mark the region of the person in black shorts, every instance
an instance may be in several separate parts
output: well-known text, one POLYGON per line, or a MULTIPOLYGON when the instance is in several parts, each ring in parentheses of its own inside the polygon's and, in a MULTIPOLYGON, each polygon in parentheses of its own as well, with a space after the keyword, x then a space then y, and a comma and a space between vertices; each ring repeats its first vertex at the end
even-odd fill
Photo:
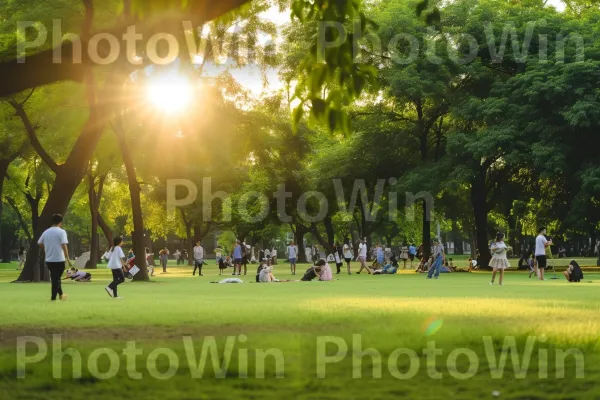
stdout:
POLYGON ((536 259, 539 272, 539 279, 544 281, 544 271, 547 266, 547 262, 546 249, 552 245, 552 240, 547 240, 545 236, 546 234, 546 227, 541 227, 538 232, 538 236, 536 237, 535 254, 536 259))

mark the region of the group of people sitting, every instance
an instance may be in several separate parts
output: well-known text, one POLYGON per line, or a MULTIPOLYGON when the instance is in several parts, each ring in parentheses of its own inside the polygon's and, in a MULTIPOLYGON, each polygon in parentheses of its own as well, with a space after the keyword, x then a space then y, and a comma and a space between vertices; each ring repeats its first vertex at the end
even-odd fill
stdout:
MULTIPOLYGON (((332 281, 332 271, 326 260, 320 259, 312 266, 307 269, 300 281, 311 281, 317 278, 320 281, 332 281)), ((292 282, 288 280, 282 281, 274 276, 270 258, 263 258, 263 260, 257 268, 256 279, 256 283, 286 282, 292 282)))

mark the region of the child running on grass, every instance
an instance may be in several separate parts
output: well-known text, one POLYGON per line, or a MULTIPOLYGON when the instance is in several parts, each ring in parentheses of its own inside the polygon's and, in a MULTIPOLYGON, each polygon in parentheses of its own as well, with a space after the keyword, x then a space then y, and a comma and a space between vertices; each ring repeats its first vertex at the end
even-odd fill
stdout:
POLYGON ((105 289, 109 296, 118 299, 122 299, 122 297, 119 297, 117 291, 117 286, 124 282, 125 278, 123 273, 123 269, 125 265, 126 258, 124 253, 121 247, 123 240, 121 237, 116 237, 113 242, 113 246, 110 251, 109 255, 108 267, 112 272, 113 280, 105 289))
POLYGON ((504 243, 504 239, 505 235, 502 233, 498 233, 495 240, 490 246, 490 250, 492 254, 492 258, 490 262, 490 266, 493 270, 492 281, 491 279, 490 285, 494 284, 497 272, 499 275, 499 285, 503 285, 504 271, 505 269, 510 268, 510 264, 508 261, 507 256, 508 246, 504 243))

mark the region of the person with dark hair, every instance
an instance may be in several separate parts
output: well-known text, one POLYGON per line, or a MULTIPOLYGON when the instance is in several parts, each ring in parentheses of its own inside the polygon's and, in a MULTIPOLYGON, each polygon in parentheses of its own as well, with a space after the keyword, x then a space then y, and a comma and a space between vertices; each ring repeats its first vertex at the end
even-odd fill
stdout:
POLYGON ((505 234, 499 232, 496 236, 496 238, 490 246, 490 251, 492 255, 492 258, 489 265, 493 270, 492 279, 490 285, 494 284, 497 272, 499 275, 499 285, 503 285, 504 274, 504 270, 511 267, 507 257, 508 246, 505 244, 504 240, 505 234))
MULTIPOLYGON (((311 281, 316 278, 321 276, 323 271, 327 268, 329 268, 326 264, 326 260, 322 259, 319 259, 314 266, 307 269, 304 275, 301 279, 301 281, 311 281)), ((328 273, 331 276, 330 268, 328 273)), ((330 279, 320 279, 321 280, 332 280, 330 279)))
POLYGON ((362 273, 363 268, 367 270, 368 274, 372 274, 372 271, 370 267, 366 265, 368 249, 367 247, 366 238, 362 238, 358 247, 358 255, 357 260, 360 264, 361 266, 358 272, 355 272, 358 274, 362 273))
POLYGON ((287 253, 288 259, 290 263, 290 270, 292 275, 296 275, 296 266, 298 254, 298 247, 296 246, 294 241, 291 241, 289 246, 287 248, 287 253))
POLYGON ((65 269, 65 262, 72 266, 69 256, 67 247, 68 241, 66 231, 62 229, 63 217, 59 214, 52 215, 52 226, 43 232, 38 242, 39 247, 45 252, 45 258, 46 264, 50 273, 51 281, 51 300, 55 301, 58 296, 60 300, 66 300, 68 296, 62 292, 61 277, 65 269))
POLYGON ((537 266, 539 271, 539 279, 543 281, 544 280, 544 271, 547 266, 547 262, 546 249, 552 245, 552 240, 548 241, 545 236, 546 234, 546 227, 541 227, 538 231, 538 236, 536 237, 535 256, 537 262, 537 266))
POLYGON ((77 269, 73 267, 71 267, 71 269, 67 271, 67 276, 62 280, 70 279, 74 281, 81 282, 90 282, 92 277, 93 276, 89 273, 84 272, 77 269))
POLYGON ((232 275, 236 275, 236 269, 238 272, 237 276, 241 275, 241 269, 243 253, 242 248, 241 242, 240 240, 236 240, 232 253, 232 257, 234 266, 234 270, 232 275))
POLYGON ((414 243, 411 243, 410 247, 409 245, 409 256, 411 269, 413 268, 413 264, 415 259, 417 255, 417 249, 414 243))
POLYGON ((584 276, 582 271, 580 267, 576 261, 572 260, 570 263, 568 268, 563 273, 568 282, 579 282, 584 279, 584 276))
POLYGON ((343 266, 343 252, 342 247, 339 242, 337 242, 334 247, 334 259, 336 264, 337 274, 341 274, 341 269, 343 266))
POLYGON ((166 247, 161 250, 160 249, 159 256, 160 261, 163 271, 163 273, 167 273, 167 268, 169 256, 169 251, 166 247))
POLYGON ((108 266, 112 273, 113 280, 105 289, 109 296, 113 298, 122 299, 122 297, 119 297, 117 291, 117 286, 125 281, 123 270, 125 266, 126 258, 121 246, 123 240, 120 236, 113 239, 113 246, 110 251, 108 266))
POLYGON ((194 266, 193 275, 194 277, 197 269, 198 269, 199 275, 197 276, 203 276, 202 269, 202 268, 204 261, 204 250, 202 246, 200 241, 196 241, 196 245, 193 249, 194 257, 194 266))
POLYGON ((351 273, 351 263, 353 256, 354 256, 352 247, 351 246, 348 237, 345 241, 343 248, 343 253, 344 261, 345 261, 347 265, 347 269, 349 276, 351 273))

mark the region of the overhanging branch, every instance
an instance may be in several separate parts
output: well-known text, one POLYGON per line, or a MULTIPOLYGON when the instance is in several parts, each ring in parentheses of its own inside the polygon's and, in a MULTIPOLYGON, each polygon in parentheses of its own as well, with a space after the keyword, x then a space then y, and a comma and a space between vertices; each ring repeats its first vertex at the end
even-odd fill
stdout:
MULTIPOLYGON (((70 41, 62 44, 59 48, 62 54, 61 63, 54 63, 54 49, 48 49, 27 57, 23 62, 16 59, 0 63, 0 73, 5 79, 0 80, 0 97, 4 97, 35 87, 66 80, 82 82, 88 69, 94 65, 93 61, 89 58, 88 46, 90 41, 84 36, 81 40, 81 63, 74 55, 74 46, 70 41)), ((150 21, 141 22, 135 20, 135 16, 127 18, 113 29, 94 33, 108 33, 120 39, 129 27, 153 24, 166 26, 179 23, 183 21, 189 21, 197 25, 217 18, 228 12, 241 6, 251 0, 194 0, 184 12, 170 14, 166 12, 150 21)), ((99 52, 106 50, 101 46, 108 46, 107 42, 98 47, 99 52)))
POLYGON ((60 167, 46 151, 43 147, 38 138, 36 134, 35 129, 32 124, 22 104, 17 102, 12 99, 7 100, 11 106, 15 109, 16 116, 20 118, 24 126, 30 143, 39 155, 40 157, 53 172, 57 173, 60 167))

